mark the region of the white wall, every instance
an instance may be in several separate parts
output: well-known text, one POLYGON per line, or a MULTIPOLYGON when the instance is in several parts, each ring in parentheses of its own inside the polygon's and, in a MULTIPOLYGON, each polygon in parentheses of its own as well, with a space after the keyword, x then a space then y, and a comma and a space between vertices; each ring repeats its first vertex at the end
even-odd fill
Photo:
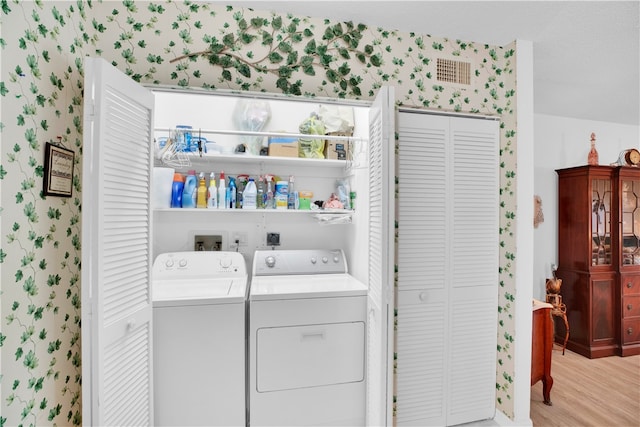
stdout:
POLYGON ((545 292, 545 277, 551 277, 551 264, 557 264, 557 229, 558 225, 557 214, 557 178, 556 169, 585 165, 590 147, 590 133, 596 133, 596 145, 601 166, 616 162, 621 151, 632 148, 640 149, 640 127, 606 122, 583 120, 564 117, 536 114, 534 118, 534 193, 542 198, 543 205, 544 221, 534 231, 533 298, 544 299, 545 292))
POLYGON ((533 206, 527 202, 532 199, 534 188, 534 166, 530 161, 534 151, 534 133, 533 42, 526 40, 516 40, 517 82, 518 89, 517 102, 517 178, 517 226, 516 245, 517 249, 516 266, 516 328, 517 338, 515 342, 514 423, 521 426, 532 424, 530 418, 530 396, 531 342, 532 320, 531 310, 532 286, 532 255, 534 250, 532 232, 533 206))

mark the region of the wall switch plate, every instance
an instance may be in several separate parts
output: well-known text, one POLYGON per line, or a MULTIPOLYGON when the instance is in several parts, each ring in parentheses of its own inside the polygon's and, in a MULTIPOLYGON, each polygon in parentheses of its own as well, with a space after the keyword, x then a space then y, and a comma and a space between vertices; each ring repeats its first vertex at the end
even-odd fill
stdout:
POLYGON ((280 233, 267 233, 267 246, 279 246, 280 244, 280 233))
POLYGON ((221 251, 222 247, 222 235, 194 235, 194 251, 221 251))

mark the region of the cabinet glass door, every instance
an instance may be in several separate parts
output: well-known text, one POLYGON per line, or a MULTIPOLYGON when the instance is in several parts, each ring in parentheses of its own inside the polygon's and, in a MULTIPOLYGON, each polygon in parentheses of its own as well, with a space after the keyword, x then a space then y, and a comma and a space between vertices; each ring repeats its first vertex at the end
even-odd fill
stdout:
POLYGON ((603 179, 594 179, 592 182, 592 213, 591 226, 592 248, 592 265, 611 265, 611 198, 612 194, 611 187, 611 181, 603 179))
POLYGON ((640 180, 629 180, 622 180, 621 197, 621 215, 622 223, 621 227, 622 237, 622 246, 621 263, 624 265, 640 265, 640 180))

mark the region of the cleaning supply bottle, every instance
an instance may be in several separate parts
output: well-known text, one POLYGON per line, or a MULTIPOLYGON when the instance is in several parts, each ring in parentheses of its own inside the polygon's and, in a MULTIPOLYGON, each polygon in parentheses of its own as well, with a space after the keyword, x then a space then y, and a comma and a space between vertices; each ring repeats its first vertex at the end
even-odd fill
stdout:
POLYGON ((234 177, 229 177, 229 185, 227 189, 227 204, 230 209, 235 209, 236 207, 237 195, 236 193, 237 189, 235 179, 234 177))
POLYGON ((210 178, 208 192, 207 208, 212 209, 218 209, 217 200, 217 191, 215 177, 215 173, 211 171, 210 178))
POLYGON ((293 175, 289 175, 288 188, 288 194, 287 205, 287 209, 296 209, 296 199, 294 191, 294 179, 293 175))
POLYGON ((257 208, 260 209, 264 209, 265 207, 265 187, 264 178, 261 174, 258 179, 257 190, 257 208))
POLYGON ((266 176, 267 185, 267 189, 265 195, 265 209, 275 209, 275 198, 273 189, 272 184, 272 178, 271 174, 266 176))
POLYGON ((184 186, 184 178, 182 174, 175 172, 172 185, 172 189, 171 208, 182 208, 182 198, 184 186))
POLYGON ((253 178, 250 178, 244 189, 243 194, 243 204, 242 209, 257 209, 257 189, 253 178))
POLYGON ((288 181, 276 181, 275 186, 275 209, 287 209, 288 199, 288 181))
POLYGON ((199 183, 197 191, 197 199, 196 208, 207 208, 207 189, 206 185, 205 176, 202 171, 199 175, 199 183))
POLYGON ((195 170, 190 170, 186 178, 183 191, 182 200, 182 208, 196 208, 196 198, 197 182, 197 178, 195 174, 195 170))
POLYGON ((226 195, 227 191, 226 186, 224 171, 221 171, 219 180, 218 195, 218 203, 219 209, 226 209, 226 195))
POLYGON ((245 189, 248 182, 249 176, 245 174, 237 175, 236 184, 236 209, 243 209, 243 193, 245 189))

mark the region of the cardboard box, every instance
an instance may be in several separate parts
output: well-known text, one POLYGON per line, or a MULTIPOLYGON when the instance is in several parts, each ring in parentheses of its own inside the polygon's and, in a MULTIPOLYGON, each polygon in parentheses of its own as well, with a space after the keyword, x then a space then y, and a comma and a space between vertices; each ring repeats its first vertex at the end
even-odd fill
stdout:
POLYGON ((326 159, 347 160, 351 160, 350 143, 349 141, 345 141, 327 140, 325 144, 325 148, 324 153, 326 159))
POLYGON ((268 141, 268 156, 289 157, 298 157, 298 141, 296 138, 278 137, 271 137, 268 141))

